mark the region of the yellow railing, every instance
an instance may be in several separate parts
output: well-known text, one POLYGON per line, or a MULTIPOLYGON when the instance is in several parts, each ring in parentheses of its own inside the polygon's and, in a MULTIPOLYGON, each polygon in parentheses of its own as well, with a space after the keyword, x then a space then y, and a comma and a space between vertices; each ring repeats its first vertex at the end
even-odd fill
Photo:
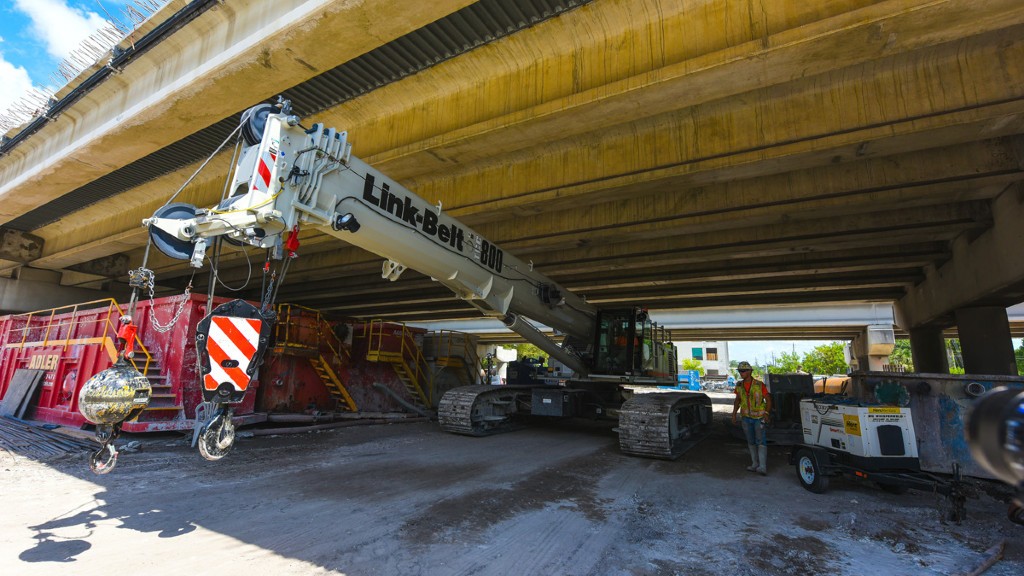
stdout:
MULTIPOLYGON (((113 347, 118 331, 117 320, 126 313, 114 299, 109 298, 9 316, 5 334, 0 341, 5 342, 5 346, 18 348, 60 345, 65 352, 69 345, 81 343, 97 343, 97 337, 105 343, 112 362, 116 360, 116 351, 113 347), (73 338, 76 328, 91 324, 100 324, 102 328, 99 334, 93 333, 77 338, 73 338), (43 330, 42 340, 29 341, 30 332, 43 330), (57 319, 58 311, 71 311, 71 317, 66 319, 57 319), (11 342, 11 334, 21 331, 21 339, 18 343, 11 342), (79 318, 80 311, 88 311, 90 318, 79 318), (18 328, 13 325, 23 318, 25 323, 18 328), (106 305, 105 313, 100 305, 106 305)), ((151 363, 152 357, 136 333, 135 340, 138 349, 145 356, 145 363, 140 372, 145 374, 151 363)), ((136 360, 132 357, 131 363, 139 370, 136 360)), ((63 316, 67 312, 59 312, 63 316)))
POLYGON ((334 356, 335 360, 339 362, 346 360, 350 357, 350 351, 335 334, 329 323, 318 310, 294 304, 283 303, 277 306, 278 321, 275 327, 275 342, 283 346, 295 346, 295 338, 299 337, 299 328, 304 326, 302 319, 313 318, 315 323, 316 347, 326 346, 334 356), (305 312, 307 314, 292 314, 296 310, 305 312))
MULTIPOLYGON (((400 335, 396 334, 400 342, 400 349, 398 353, 404 368, 409 375, 426 405, 432 405, 432 376, 426 368, 427 364, 421 350, 415 343, 413 332, 403 324, 389 323, 393 326, 400 326, 400 335)), ((376 319, 363 326, 363 336, 368 339, 368 355, 376 353, 379 357, 383 351, 385 325, 385 321, 376 319)), ((389 351, 385 353, 393 353, 389 351)))
POLYGON ((481 367, 475 346, 471 346, 471 338, 467 333, 449 330, 441 330, 430 333, 429 337, 432 341, 433 349, 437 358, 448 357, 461 357, 466 365, 471 381, 480 379, 478 373, 481 367))

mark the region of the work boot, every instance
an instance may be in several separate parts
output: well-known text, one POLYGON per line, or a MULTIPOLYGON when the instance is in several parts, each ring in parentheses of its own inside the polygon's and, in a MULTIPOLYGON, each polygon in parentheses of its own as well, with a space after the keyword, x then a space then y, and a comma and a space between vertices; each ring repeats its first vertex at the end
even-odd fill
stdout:
POLYGON ((758 453, 757 446, 748 444, 748 448, 752 459, 752 464, 745 469, 752 472, 758 471, 758 453))
POLYGON ((762 475, 767 475, 767 446, 763 445, 757 446, 759 461, 759 465, 756 469, 757 472, 762 475))

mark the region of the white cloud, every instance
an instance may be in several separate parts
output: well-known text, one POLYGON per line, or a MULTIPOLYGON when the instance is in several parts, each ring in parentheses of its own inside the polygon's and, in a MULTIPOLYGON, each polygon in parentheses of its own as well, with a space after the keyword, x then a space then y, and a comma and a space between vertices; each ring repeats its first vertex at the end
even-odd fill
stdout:
POLYGON ((42 43, 49 54, 58 58, 64 58, 80 45, 82 41, 106 24, 105 19, 94 12, 89 12, 69 6, 65 0, 14 0, 15 8, 28 16, 31 22, 31 31, 42 43))
POLYGON ((10 105, 26 94, 33 86, 32 82, 26 69, 20 66, 16 66, 4 59, 2 54, 0 54, 0 111, 7 110, 10 105))

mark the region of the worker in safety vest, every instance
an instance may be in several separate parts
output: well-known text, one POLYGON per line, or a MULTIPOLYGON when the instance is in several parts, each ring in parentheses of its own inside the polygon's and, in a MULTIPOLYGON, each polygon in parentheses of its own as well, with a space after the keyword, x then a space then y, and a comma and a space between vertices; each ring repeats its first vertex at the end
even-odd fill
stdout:
POLYGON ((766 426, 770 420, 771 398, 767 387, 763 382, 752 377, 752 367, 747 361, 739 362, 737 369, 741 379, 735 387, 735 398, 732 416, 732 423, 737 424, 737 411, 742 415, 742 425, 747 441, 752 463, 746 470, 755 471, 765 476, 767 472, 767 451, 766 426))
MULTIPOLYGON (((629 362, 627 351, 628 340, 627 335, 627 328, 620 326, 615 329, 611 352, 611 356, 616 368, 626 370, 632 369, 632 363, 629 362)), ((634 346, 633 350, 635 355, 639 350, 639 341, 635 335, 633 341, 634 346)))

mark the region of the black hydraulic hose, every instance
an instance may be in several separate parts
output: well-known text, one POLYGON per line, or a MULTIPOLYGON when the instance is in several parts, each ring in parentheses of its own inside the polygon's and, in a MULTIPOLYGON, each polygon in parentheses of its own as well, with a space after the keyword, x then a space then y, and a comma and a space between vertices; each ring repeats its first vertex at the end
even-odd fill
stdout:
POLYGON ((423 409, 409 402, 402 398, 393 391, 384 385, 379 383, 373 383, 372 387, 384 393, 399 403, 406 408, 416 413, 425 418, 431 418, 432 420, 430 413, 423 409))

